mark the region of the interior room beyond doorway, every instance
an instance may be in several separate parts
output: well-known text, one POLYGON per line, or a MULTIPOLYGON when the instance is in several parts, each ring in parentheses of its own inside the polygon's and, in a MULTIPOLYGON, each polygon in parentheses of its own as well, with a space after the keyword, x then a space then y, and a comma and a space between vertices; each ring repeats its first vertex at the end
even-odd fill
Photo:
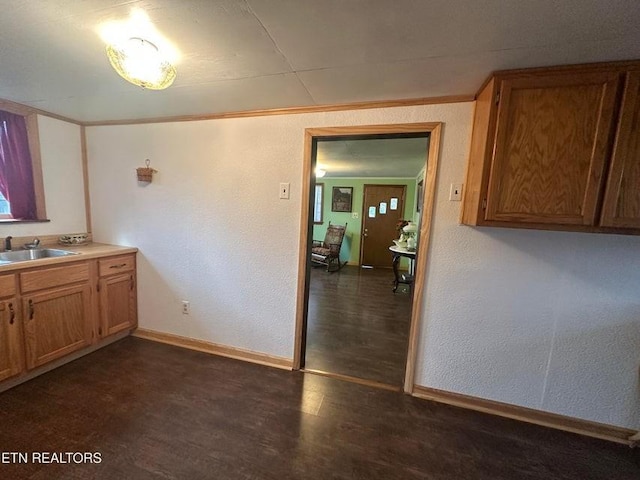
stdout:
MULTIPOLYGON (((389 249, 400 234, 397 226, 406 220, 420 224, 420 207, 418 203, 418 185, 423 184, 429 145, 429 133, 408 135, 380 135, 337 138, 318 140, 315 157, 315 172, 324 175, 315 177, 315 187, 321 189, 320 196, 314 191, 312 238, 316 245, 324 239, 328 225, 347 226, 339 253, 340 269, 310 268, 304 369, 370 381, 401 389, 405 375, 413 297, 411 285, 403 285, 394 293, 393 256, 389 249)), ((406 271, 410 265, 408 258, 403 258, 400 268, 406 271)))

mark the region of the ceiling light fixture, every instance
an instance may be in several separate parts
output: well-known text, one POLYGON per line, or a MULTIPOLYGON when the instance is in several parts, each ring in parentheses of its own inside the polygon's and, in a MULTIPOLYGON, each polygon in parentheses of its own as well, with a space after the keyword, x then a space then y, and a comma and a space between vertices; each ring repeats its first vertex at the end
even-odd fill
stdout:
POLYGON ((173 82, 176 76, 176 69, 168 60, 164 58, 154 43, 139 37, 133 37, 120 43, 107 45, 107 55, 111 64, 120 76, 131 83, 147 89, 160 90, 168 88, 173 82))

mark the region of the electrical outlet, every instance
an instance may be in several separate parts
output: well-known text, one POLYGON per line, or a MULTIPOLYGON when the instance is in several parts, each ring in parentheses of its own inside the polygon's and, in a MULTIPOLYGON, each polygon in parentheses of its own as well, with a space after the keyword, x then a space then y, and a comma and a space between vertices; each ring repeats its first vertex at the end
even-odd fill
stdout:
POLYGON ((454 184, 452 183, 450 187, 450 191, 449 200, 452 201, 461 201, 462 195, 462 184, 454 184))
POLYGON ((352 217, 353 219, 357 219, 359 217, 359 213, 357 212, 352 212, 352 217))
POLYGON ((289 199, 290 197, 290 183, 286 183, 282 182, 284 183, 280 183, 279 196, 280 199, 289 199))
POLYGON ((190 302, 185 300, 183 300, 182 303, 182 314, 185 315, 189 315, 190 313, 190 302))

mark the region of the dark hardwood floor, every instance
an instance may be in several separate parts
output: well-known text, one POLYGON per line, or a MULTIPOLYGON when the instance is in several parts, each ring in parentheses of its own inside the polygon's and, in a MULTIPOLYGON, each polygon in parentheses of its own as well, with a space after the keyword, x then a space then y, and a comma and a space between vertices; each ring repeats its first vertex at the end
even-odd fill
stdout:
POLYGON ((319 376, 270 368, 133 338, 128 338, 19 386, 0 394, 0 452, 101 452, 101 464, 0 464, 1 480, 110 479, 144 480, 149 479, 250 479, 254 480, 319 479, 414 479, 463 480, 602 479, 640 479, 640 457, 636 449, 417 399, 398 393, 319 376))
POLYGON ((307 327, 306 368, 347 375, 401 387, 404 379, 412 301, 406 285, 401 285, 395 295, 392 290, 393 273, 391 269, 362 269, 356 266, 347 266, 338 272, 328 273, 323 269, 317 268, 311 269, 311 275, 307 327))

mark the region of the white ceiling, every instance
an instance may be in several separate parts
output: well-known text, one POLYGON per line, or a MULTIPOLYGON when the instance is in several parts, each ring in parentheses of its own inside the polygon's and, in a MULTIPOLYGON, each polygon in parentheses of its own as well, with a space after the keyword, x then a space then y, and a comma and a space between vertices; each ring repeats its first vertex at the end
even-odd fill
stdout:
POLYGON ((326 177, 354 177, 403 178, 416 177, 425 164, 428 151, 428 138, 421 138, 364 139, 352 140, 332 140, 318 141, 316 160, 318 167, 326 171, 326 177))
POLYGON ((216 113, 254 109, 467 94, 474 94, 491 71, 500 69, 640 58, 640 0, 175 0, 0 0, 0 97, 82 121, 98 121, 216 113), (104 22, 127 19, 132 9, 143 9, 160 32, 171 41, 182 55, 177 65, 178 76, 173 86, 165 91, 146 91, 125 82, 110 68, 98 30, 104 22))

